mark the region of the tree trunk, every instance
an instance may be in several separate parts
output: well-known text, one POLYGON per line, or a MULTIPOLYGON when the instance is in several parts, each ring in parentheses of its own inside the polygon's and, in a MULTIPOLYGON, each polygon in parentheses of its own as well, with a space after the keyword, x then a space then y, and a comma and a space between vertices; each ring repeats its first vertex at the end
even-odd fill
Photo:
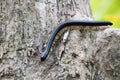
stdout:
POLYGON ((65 21, 70 20, 93 20, 93 19, 90 7, 89 0, 1 0, 0 3, 0 26, 1 24, 0 31, 0 80, 120 80, 120 30, 118 29, 109 28, 104 30, 94 31, 90 30, 84 31, 76 30, 70 31, 70 34, 67 40, 64 41, 61 37, 59 41, 56 41, 57 45, 53 45, 53 51, 51 52, 49 57, 43 62, 40 61, 40 58, 38 53, 36 56, 35 52, 39 50, 42 53, 43 50, 46 45, 49 36, 58 24, 65 21))

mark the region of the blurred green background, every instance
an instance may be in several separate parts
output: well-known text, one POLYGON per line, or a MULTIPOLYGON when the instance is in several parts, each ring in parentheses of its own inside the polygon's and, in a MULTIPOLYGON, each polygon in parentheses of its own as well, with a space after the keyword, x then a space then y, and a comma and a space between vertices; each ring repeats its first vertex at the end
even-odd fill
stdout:
POLYGON ((92 11, 93 15, 96 20, 107 20, 112 21, 114 25, 111 27, 120 28, 120 0, 90 0, 92 11))

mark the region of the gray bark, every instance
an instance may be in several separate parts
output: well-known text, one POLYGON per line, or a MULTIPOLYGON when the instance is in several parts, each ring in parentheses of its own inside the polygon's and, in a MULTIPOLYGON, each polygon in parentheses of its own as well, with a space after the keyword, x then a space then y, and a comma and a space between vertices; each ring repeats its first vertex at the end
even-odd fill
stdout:
POLYGON ((40 53, 45 46, 50 35, 54 29, 58 24, 67 20, 93 20, 89 2, 88 0, 1 0, 0 3, 0 80, 120 80, 120 29, 108 28, 104 30, 96 31, 89 30, 85 31, 78 31, 80 30, 71 31, 67 41, 64 43, 62 39, 62 37, 57 44, 59 45, 53 45, 55 46, 54 51, 52 51, 46 61, 42 62, 40 61, 40 57, 35 55, 35 52, 39 49, 40 53))

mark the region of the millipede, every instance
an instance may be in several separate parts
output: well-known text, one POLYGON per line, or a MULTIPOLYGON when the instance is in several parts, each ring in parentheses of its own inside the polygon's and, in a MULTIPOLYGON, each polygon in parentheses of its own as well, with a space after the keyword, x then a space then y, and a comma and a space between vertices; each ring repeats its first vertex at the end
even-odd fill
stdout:
POLYGON ((42 52, 41 61, 44 61, 47 57, 50 51, 52 46, 55 39, 55 37, 56 39, 58 34, 60 38, 61 34, 68 30, 89 30, 87 29, 92 30, 98 30, 104 28, 102 29, 106 28, 104 26, 112 25, 112 22, 108 21, 88 21, 74 20, 69 20, 71 21, 67 21, 59 24, 56 28, 56 30, 55 28, 51 35, 48 41, 45 49, 43 53, 42 52))

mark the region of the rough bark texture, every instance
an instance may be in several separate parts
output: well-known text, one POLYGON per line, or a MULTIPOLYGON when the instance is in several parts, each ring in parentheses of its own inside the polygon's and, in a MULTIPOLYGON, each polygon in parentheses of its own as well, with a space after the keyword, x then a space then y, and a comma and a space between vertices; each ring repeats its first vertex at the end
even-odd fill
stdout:
POLYGON ((68 20, 78 19, 83 20, 91 20, 92 16, 88 0, 0 0, 0 80, 120 80, 120 30, 118 29, 109 28, 104 30, 98 31, 90 31, 92 30, 84 31, 71 31, 67 43, 63 43, 62 38, 58 44, 55 49, 47 59, 45 62, 40 62, 40 61, 34 53, 39 49, 40 53, 45 46, 44 44, 46 43, 49 36, 56 26, 61 22, 68 20))

